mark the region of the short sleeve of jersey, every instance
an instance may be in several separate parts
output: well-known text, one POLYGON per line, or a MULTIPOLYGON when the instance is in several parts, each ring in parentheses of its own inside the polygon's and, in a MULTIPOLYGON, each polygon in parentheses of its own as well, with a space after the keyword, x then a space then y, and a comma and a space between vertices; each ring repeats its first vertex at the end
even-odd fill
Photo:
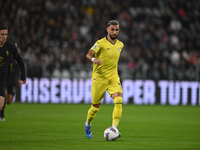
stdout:
POLYGON ((95 53, 99 53, 98 52, 101 48, 100 41, 98 40, 91 48, 90 50, 94 51, 95 53))
POLYGON ((11 55, 13 55, 15 57, 16 55, 16 58, 19 54, 18 50, 14 43, 10 41, 8 41, 10 47, 11 55))
POLYGON ((124 48, 124 44, 122 42, 122 50, 124 48))

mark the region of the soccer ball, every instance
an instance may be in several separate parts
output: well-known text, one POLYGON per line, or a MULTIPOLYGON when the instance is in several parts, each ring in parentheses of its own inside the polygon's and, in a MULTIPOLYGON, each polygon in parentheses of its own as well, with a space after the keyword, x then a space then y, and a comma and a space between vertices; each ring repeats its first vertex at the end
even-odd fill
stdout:
POLYGON ((108 141, 114 141, 118 139, 119 137, 119 131, 116 129, 112 127, 109 127, 105 129, 104 134, 104 138, 108 141))

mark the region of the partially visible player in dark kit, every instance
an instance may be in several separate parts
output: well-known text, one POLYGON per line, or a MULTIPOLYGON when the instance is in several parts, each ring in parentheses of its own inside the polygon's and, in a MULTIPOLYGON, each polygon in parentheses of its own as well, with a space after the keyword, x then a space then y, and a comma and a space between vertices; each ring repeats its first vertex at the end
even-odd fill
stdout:
MULTIPOLYGON (((5 101, 5 97, 6 79, 7 74, 8 76, 9 70, 9 63, 11 56, 12 55, 15 60, 16 60, 18 65, 20 69, 21 75, 21 80, 22 84, 25 84, 26 82, 25 70, 24 63, 20 55, 16 46, 13 42, 9 41, 7 41, 8 33, 8 27, 3 25, 0 25, 0 110, 2 109, 5 101)), ((4 118, 0 118, 0 121, 4 121, 5 120, 4 118)))
MULTIPOLYGON (((20 85, 19 86, 20 88, 22 84, 20 78, 19 79, 20 75, 20 71, 19 68, 17 64, 17 61, 12 57, 14 56, 11 56, 9 64, 10 64, 9 67, 9 71, 8 75, 6 79, 6 85, 5 94, 6 102, 4 102, 4 105, 1 111, 0 112, 0 121, 5 121, 4 114, 6 103, 9 104, 11 104, 14 98, 16 90, 16 83, 20 85)), ((16 43, 15 45, 17 46, 16 43)))

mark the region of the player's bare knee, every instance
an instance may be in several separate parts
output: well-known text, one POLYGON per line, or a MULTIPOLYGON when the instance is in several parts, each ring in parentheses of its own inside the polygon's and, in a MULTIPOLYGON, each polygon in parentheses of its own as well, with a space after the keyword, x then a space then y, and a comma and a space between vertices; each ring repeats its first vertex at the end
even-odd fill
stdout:
POLYGON ((92 106, 96 108, 100 108, 101 103, 97 103, 99 104, 92 104, 92 106))

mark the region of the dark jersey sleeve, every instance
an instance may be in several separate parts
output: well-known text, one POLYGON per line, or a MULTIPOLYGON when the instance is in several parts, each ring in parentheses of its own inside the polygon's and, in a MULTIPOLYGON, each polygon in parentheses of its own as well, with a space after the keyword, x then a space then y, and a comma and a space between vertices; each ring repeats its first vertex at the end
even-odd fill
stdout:
POLYGON ((12 57, 10 57, 9 65, 10 63, 9 68, 9 72, 7 76, 7 80, 6 81, 7 85, 11 84, 14 85, 16 84, 16 79, 17 81, 20 77, 20 70, 16 60, 12 57))
POLYGON ((19 53, 17 48, 14 43, 10 42, 10 46, 11 46, 10 50, 11 52, 11 56, 12 54, 15 59, 16 60, 21 72, 21 80, 25 80, 26 79, 25 70, 24 63, 22 58, 19 53))

